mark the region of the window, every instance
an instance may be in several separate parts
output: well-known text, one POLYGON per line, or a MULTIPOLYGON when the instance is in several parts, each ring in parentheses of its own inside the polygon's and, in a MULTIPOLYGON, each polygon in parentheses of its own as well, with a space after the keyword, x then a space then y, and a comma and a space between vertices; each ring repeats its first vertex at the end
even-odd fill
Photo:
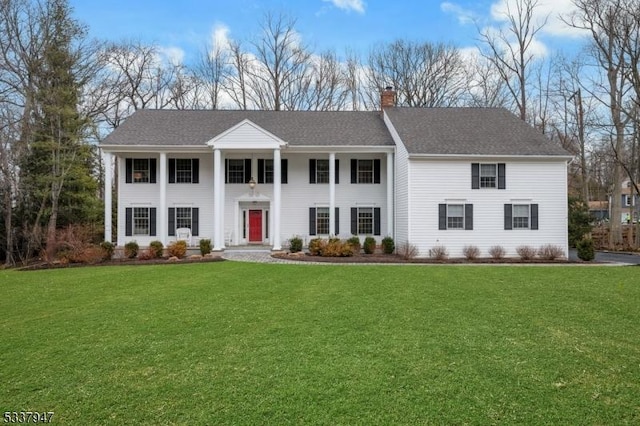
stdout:
POLYGON ((497 164, 480 164, 480 188, 497 188, 497 164))
MULTIPOLYGON (((273 159, 258 159, 258 184, 274 184, 274 166, 273 159)), ((281 167, 280 171, 281 175, 281 183, 286 184, 288 180, 288 159, 281 159, 281 167)))
POLYGON ((466 230, 473 230, 473 204, 439 204, 439 222, 438 229, 441 230, 453 229, 466 230))
POLYGON ((198 236, 199 232, 199 208, 193 207, 173 207, 168 209, 168 236, 176 236, 176 229, 183 228, 190 228, 192 236, 198 236))
POLYGON ((460 204, 454 205, 447 205, 447 229, 464 229, 464 206, 460 204))
POLYGON ((631 206, 632 204, 632 199, 630 195, 623 194, 622 196, 623 198, 623 205, 627 206, 631 206))
POLYGON ((504 214, 505 221, 504 226, 505 230, 520 229, 525 229, 538 230, 538 204, 505 204, 504 207, 505 216, 504 214))
POLYGON ((316 208, 316 234, 321 235, 327 235, 330 233, 329 228, 330 228, 329 223, 329 208, 316 208))
POLYGON ((351 209, 351 233, 354 235, 381 235, 380 216, 380 208, 376 207, 355 207, 351 209))
POLYGON ((125 236, 156 236, 156 209, 148 207, 130 207, 125 209, 125 236))
POLYGON ((369 184, 373 183, 378 184, 380 183, 380 159, 366 160, 351 159, 351 184, 369 184))
POLYGON ((529 209, 529 205, 513 205, 513 229, 529 229, 529 218, 530 214, 529 209))
POLYGON ((506 182, 505 175, 506 167, 505 163, 471 163, 472 185, 472 189, 491 188, 506 189, 506 182))
POLYGON ((156 183, 156 158, 127 158, 125 162, 125 183, 156 183))
POLYGON ((199 183, 199 159, 169 158, 169 183, 199 183))
POLYGON ((244 184, 248 183, 251 179, 251 159, 225 159, 225 183, 236 184, 244 184))
MULTIPOLYGON (((315 207, 309 209, 309 235, 332 235, 330 227, 330 211, 329 207, 315 207)), ((335 235, 339 235, 339 208, 335 208, 335 235)))
MULTIPOLYGON (((309 182, 313 184, 320 183, 318 184, 329 183, 329 159, 310 159, 309 162, 309 182)), ((339 182, 339 160, 335 159, 335 183, 338 184, 339 182)))

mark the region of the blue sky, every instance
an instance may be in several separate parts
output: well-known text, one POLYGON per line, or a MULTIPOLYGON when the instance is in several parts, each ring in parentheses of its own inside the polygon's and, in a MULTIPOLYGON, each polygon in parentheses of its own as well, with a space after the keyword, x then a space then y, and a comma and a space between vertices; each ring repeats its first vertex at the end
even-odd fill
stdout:
MULTIPOLYGON (((318 53, 331 48, 341 55, 347 48, 365 55, 375 43, 392 41, 399 38, 419 41, 450 42, 461 48, 471 48, 477 44, 477 26, 485 28, 497 28, 505 22, 499 17, 507 4, 516 0, 264 0, 112 0, 108 2, 89 0, 70 0, 76 18, 88 26, 92 37, 112 41, 135 40, 156 44, 175 56, 189 63, 213 36, 241 40, 248 40, 257 33, 259 23, 266 12, 284 13, 297 19, 296 28, 305 43, 318 53)), ((546 55, 565 50, 574 50, 581 40, 558 19, 559 14, 570 12, 572 8, 571 0, 539 0, 538 19, 548 16, 547 28, 540 33, 536 48, 546 55)))

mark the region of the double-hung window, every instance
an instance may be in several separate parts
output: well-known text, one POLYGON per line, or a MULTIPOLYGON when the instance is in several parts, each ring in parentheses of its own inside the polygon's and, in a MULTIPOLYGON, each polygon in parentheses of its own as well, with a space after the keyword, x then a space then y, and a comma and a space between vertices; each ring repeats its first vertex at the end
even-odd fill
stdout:
POLYGON ((248 183, 251 179, 251 159, 225 159, 225 183, 234 184, 244 184, 248 183))
POLYGON ((506 189, 506 163, 471 163, 472 189, 483 189, 487 188, 506 189))
MULTIPOLYGON (((309 235, 331 235, 332 233, 330 227, 330 207, 313 207, 309 209, 309 235)), ((339 234, 339 208, 335 207, 335 229, 334 231, 335 235, 339 234)))
POLYGON ((380 159, 351 159, 351 184, 380 184, 380 159))
POLYGON ((169 183, 199 183, 199 159, 171 158, 168 161, 168 167, 169 183))
POLYGON ((351 233, 354 235, 381 235, 380 207, 355 207, 351 209, 351 233))
POLYGON ((451 229, 466 230, 473 230, 473 204, 439 204, 439 230, 447 230, 451 229))
POLYGON ((125 163, 125 183, 156 183, 156 158, 126 158, 125 163))
POLYGON ((156 208, 150 207, 129 207, 125 209, 125 236, 156 236, 156 208))
POLYGON ((504 230, 523 229, 538 230, 538 204, 504 204, 504 230))
MULTIPOLYGON (((330 164, 328 159, 309 159, 309 184, 328 184, 330 175, 330 164)), ((338 184, 339 182, 339 160, 335 159, 335 183, 338 184)))
POLYGON ((199 236, 199 208, 195 207, 172 207, 168 209, 168 236, 176 236, 176 229, 187 228, 191 230, 191 235, 195 236, 199 236))
MULTIPOLYGON (((273 159, 258 159, 258 179, 257 183, 262 184, 274 184, 274 164, 273 159)), ((281 159, 280 164, 281 162, 280 174, 281 172, 281 183, 286 184, 288 180, 288 159, 281 159)))

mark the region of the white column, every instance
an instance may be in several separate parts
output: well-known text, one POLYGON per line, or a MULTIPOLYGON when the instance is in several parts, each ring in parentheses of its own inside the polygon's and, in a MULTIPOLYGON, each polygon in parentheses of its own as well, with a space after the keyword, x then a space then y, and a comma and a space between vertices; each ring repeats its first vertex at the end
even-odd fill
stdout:
POLYGON ((393 237, 394 237, 394 169, 394 158, 393 153, 387 153, 387 159, 386 157, 387 167, 386 173, 387 181, 387 235, 393 237))
POLYGON ((104 202, 105 206, 104 215, 104 240, 112 243, 112 184, 113 176, 112 155, 111 153, 103 152, 104 174, 104 202))
POLYGON ((336 233, 335 225, 336 221, 335 214, 335 153, 331 152, 329 155, 329 234, 334 237, 336 233))
POLYGON ((223 249, 224 237, 221 227, 222 224, 221 217, 223 210, 221 196, 221 188, 224 181, 221 180, 223 176, 222 172, 223 166, 222 168, 221 154, 220 149, 214 149, 214 194, 213 224, 214 222, 213 245, 213 250, 219 251, 223 249))
POLYGON ((225 154, 221 151, 220 165, 219 172, 220 185, 219 196, 219 223, 220 247, 224 249, 225 247, 225 238, 224 240, 225 232, 225 205, 226 195, 225 174, 225 154))
POLYGON ((159 239, 165 247, 167 244, 168 231, 167 216, 168 212, 167 207, 167 200, 166 196, 167 190, 167 156, 165 152, 160 152, 160 163, 159 168, 160 172, 159 181, 160 186, 159 209, 157 217, 159 222, 157 225, 157 229, 159 233, 159 239))
POLYGON ((272 250, 281 250, 281 235, 280 237, 281 229, 281 157, 280 148, 275 148, 273 154, 274 174, 272 214, 273 218, 272 237, 272 250))

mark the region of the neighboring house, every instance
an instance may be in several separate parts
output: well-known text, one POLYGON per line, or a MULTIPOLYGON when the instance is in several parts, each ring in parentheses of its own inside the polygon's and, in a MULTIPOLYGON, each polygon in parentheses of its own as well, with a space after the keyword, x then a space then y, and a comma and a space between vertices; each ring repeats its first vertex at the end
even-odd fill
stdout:
POLYGON ((635 192, 632 184, 629 179, 626 179, 621 183, 622 187, 621 212, 621 223, 636 223, 638 219, 638 209, 640 198, 635 192))
POLYGON ((596 223, 610 220, 609 219, 609 201, 588 201, 589 213, 590 215, 596 223))
MULTIPOLYGON (((374 236, 378 240, 391 235, 398 244, 408 243, 417 247, 422 257, 435 245, 444 245, 453 257, 461 256, 464 245, 477 245, 486 257, 489 247, 500 244, 511 257, 516 255, 516 246, 554 244, 567 251, 567 163, 569 154, 503 108, 394 108, 395 92, 387 90, 382 93, 382 112, 228 111, 141 110, 132 115, 100 144, 108 166, 115 156, 118 181, 117 246, 135 239, 141 246, 158 239, 166 244, 175 239, 177 228, 190 228, 194 245, 198 238, 211 238, 215 250, 246 244, 261 244, 279 251, 291 237, 300 236, 307 242, 314 237, 374 236)), ((111 167, 106 167, 105 237, 111 239, 111 167)))

